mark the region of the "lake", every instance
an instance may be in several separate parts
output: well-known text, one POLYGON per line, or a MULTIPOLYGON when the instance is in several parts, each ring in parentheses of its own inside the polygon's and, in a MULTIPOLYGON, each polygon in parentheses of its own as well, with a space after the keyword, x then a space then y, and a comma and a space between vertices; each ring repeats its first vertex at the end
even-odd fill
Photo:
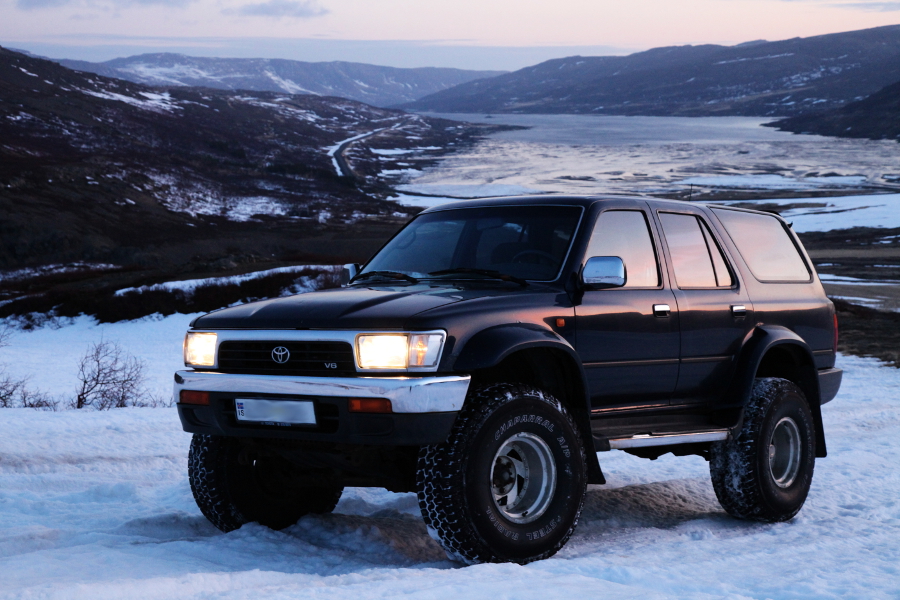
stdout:
POLYGON ((397 181, 399 190, 436 196, 432 198, 404 195, 402 202, 428 206, 444 202, 448 198, 554 192, 580 194, 615 193, 675 193, 693 191, 700 193, 727 189, 833 192, 900 191, 900 145, 893 141, 877 141, 790 134, 760 125, 772 119, 737 117, 639 117, 568 115, 438 114, 426 115, 479 123, 519 125, 530 129, 494 133, 475 145, 445 158, 436 166, 420 172, 408 171, 397 181))

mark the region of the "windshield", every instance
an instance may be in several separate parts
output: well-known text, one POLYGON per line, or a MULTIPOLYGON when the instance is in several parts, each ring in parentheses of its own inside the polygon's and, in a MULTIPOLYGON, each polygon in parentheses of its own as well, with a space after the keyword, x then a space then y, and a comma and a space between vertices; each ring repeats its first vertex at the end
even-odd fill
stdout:
POLYGON ((420 279, 453 278, 478 279, 484 277, 474 272, 436 273, 441 271, 462 270, 492 271, 520 279, 547 281, 556 279, 570 246, 582 212, 582 208, 571 206, 497 206, 441 211, 423 214, 416 218, 381 250, 366 266, 362 274, 374 271, 401 273, 420 279))

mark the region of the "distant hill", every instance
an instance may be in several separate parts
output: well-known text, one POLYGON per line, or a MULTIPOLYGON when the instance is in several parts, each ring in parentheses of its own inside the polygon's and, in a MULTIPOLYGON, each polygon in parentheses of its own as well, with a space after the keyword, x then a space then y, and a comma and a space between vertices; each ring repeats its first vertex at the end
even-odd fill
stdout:
POLYGON ((436 92, 470 81, 500 75, 503 71, 476 71, 448 68, 397 68, 347 62, 306 62, 276 59, 208 58, 169 53, 157 53, 120 58, 100 63, 72 60, 57 60, 60 64, 69 68, 154 86, 196 86, 230 90, 247 90, 343 97, 378 106, 389 106, 411 101, 436 92))
POLYGON ((896 82, 860 101, 851 103, 841 108, 825 112, 798 116, 766 124, 784 131, 844 137, 879 139, 894 139, 900 142, 900 82, 896 82))
POLYGON ((791 116, 814 110, 838 108, 873 93, 900 79, 900 25, 774 42, 757 41, 730 47, 711 45, 658 48, 626 56, 575 57, 553 60, 494 78, 469 82, 399 106, 416 110, 442 112, 655 115, 709 116, 726 115, 765 116, 791 116))
POLYGON ((386 191, 378 175, 397 159, 371 152, 368 147, 385 148, 443 147, 464 142, 469 130, 458 124, 374 107, 341 98, 183 87, 157 88, 71 70, 55 63, 0 48, 0 270, 76 261, 111 263, 138 271, 147 269, 181 273, 218 264, 278 260, 336 261, 343 257, 363 260, 391 234, 407 215, 407 209, 385 199, 386 191), (368 132, 379 132, 355 145, 347 158, 356 176, 339 176, 329 151, 342 141, 368 132), (369 233, 348 234, 347 230, 365 222, 369 233))

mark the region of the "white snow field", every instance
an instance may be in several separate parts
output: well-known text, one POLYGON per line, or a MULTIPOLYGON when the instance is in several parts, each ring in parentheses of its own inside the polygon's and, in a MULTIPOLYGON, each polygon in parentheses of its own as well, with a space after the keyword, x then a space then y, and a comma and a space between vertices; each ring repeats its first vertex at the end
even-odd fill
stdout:
POLYGON ((628 598, 745 599, 900 598, 900 418, 900 370, 882 366, 875 360, 844 356, 838 361, 846 375, 839 396, 823 408, 830 457, 819 460, 810 496, 799 516, 781 525, 743 522, 729 518, 717 504, 703 459, 666 456, 652 462, 616 452, 599 455, 610 484, 590 487, 577 531, 558 556, 525 566, 507 564, 464 567, 449 561, 424 530, 414 495, 359 488, 347 490, 333 515, 309 516, 281 533, 252 524, 225 535, 216 530, 198 513, 186 478, 186 457, 190 436, 182 432, 174 409, 118 409, 106 412, 39 412, 27 409, 0 410, 0 599, 271 599, 384 598, 469 599, 628 598))

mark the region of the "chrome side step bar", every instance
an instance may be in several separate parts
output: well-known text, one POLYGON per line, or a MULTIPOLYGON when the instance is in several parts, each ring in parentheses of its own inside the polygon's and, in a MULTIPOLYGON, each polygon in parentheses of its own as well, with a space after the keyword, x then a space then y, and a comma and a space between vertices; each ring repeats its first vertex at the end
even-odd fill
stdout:
POLYGON ((633 448, 710 442, 726 440, 729 435, 729 429, 720 429, 700 432, 671 434, 642 434, 624 438, 614 438, 608 440, 610 449, 626 449, 633 448))

